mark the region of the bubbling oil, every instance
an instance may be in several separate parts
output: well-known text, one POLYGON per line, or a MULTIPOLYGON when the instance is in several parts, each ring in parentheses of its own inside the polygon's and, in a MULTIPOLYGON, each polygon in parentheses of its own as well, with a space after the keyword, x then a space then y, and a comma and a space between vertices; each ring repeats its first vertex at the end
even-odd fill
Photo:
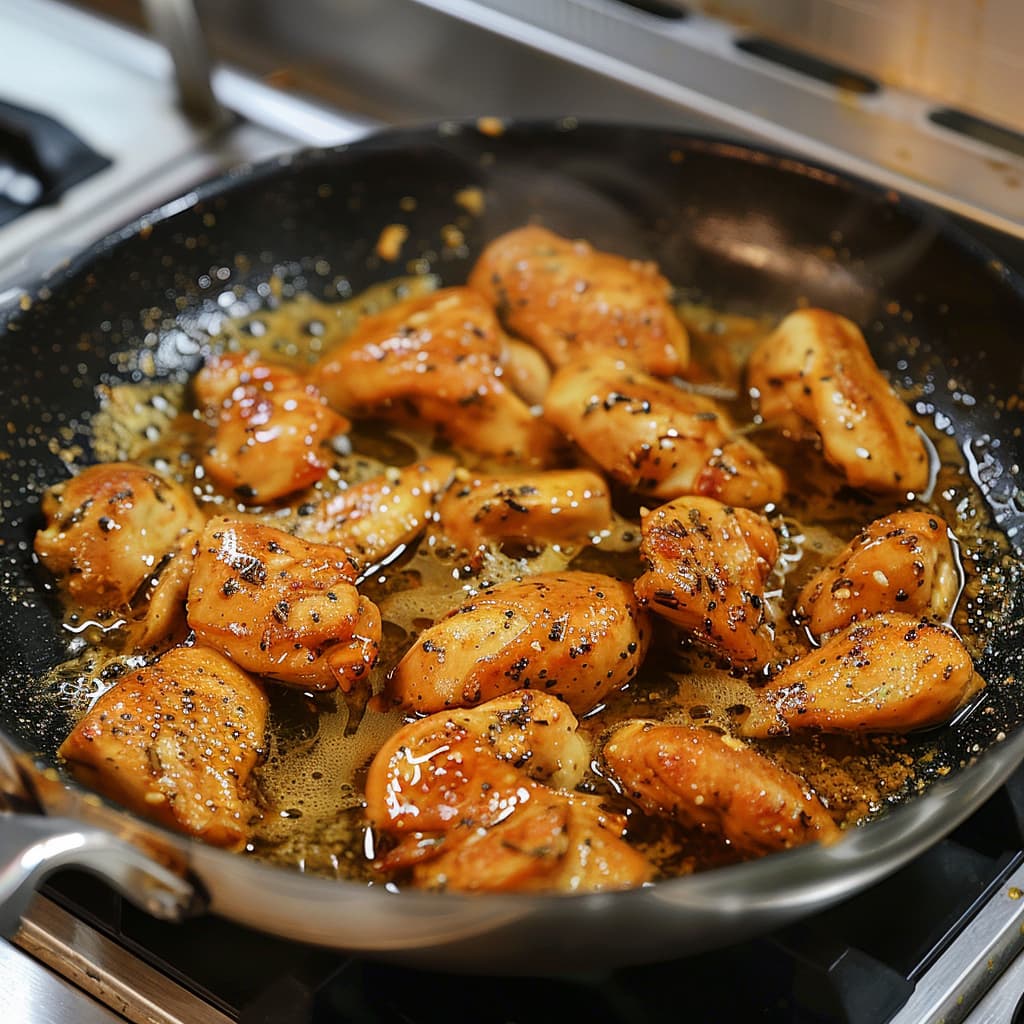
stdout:
MULTIPOLYGON (((382 610, 382 655, 366 686, 351 695, 302 693, 268 682, 271 705, 267 756, 257 771, 259 813, 247 854, 307 871, 374 883, 382 880, 371 868, 373 843, 363 811, 362 783, 373 755, 403 722, 401 712, 378 710, 371 698, 383 690, 387 674, 423 630, 483 588, 531 574, 574 568, 633 579, 640 574, 638 512, 645 502, 618 492, 614 522, 605 534, 584 545, 488 550, 476 571, 454 559, 431 531, 408 549, 363 572, 358 586, 382 610)), ((742 387, 743 367, 751 350, 773 325, 765 319, 727 316, 703 307, 683 306, 679 313, 690 330, 697 363, 691 384, 723 400, 765 453, 786 471, 792 487, 784 508, 766 510, 779 536, 781 555, 767 588, 779 658, 784 661, 807 651, 809 638, 787 615, 803 582, 841 550, 864 524, 907 504, 852 491, 813 446, 790 442, 754 421, 742 387)), ((94 451, 103 460, 128 459, 150 464, 189 485, 207 514, 256 514, 281 529, 290 529, 313 503, 345 487, 433 453, 433 438, 371 422, 356 422, 349 437, 351 450, 337 456, 327 476, 287 507, 246 508, 218 491, 202 473, 201 456, 211 437, 183 385, 152 382, 107 388, 94 423, 94 451)), ((620 722, 635 717, 731 731, 739 717, 756 712, 752 686, 659 621, 651 653, 636 680, 581 719, 580 728, 595 752, 581 788, 600 795, 629 818, 629 835, 665 876, 734 861, 736 855, 720 841, 634 812, 601 771, 599 752, 604 739, 620 722)), ((806 779, 841 824, 859 822, 915 789, 929 750, 904 738, 815 736, 757 743, 770 758, 806 779)), ((952 621, 975 658, 984 644, 971 609, 982 603, 996 618, 1006 594, 1006 547, 953 441, 921 422, 936 447, 932 499, 908 503, 941 515, 953 526, 969 573, 952 621)), ((306 295, 280 302, 275 309, 224 323, 212 348, 251 349, 302 368, 346 336, 362 316, 435 284, 416 277, 387 283, 347 303, 324 304, 306 295)), ((95 636, 48 682, 79 715, 97 695, 117 678, 116 666, 131 657, 116 629, 95 636)), ((454 452, 468 469, 481 468, 472 454, 454 452)))

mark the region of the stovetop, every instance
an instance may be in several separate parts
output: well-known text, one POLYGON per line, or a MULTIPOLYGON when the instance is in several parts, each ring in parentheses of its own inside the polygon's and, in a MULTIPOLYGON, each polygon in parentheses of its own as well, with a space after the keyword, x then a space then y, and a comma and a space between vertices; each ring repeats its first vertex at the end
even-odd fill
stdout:
MULTIPOLYGON (((352 957, 270 937, 209 916, 172 927, 151 919, 88 875, 67 872, 55 877, 39 898, 15 945, 0 942, 0 989, 5 1020, 98 1022, 131 1020, 148 1024, 303 1024, 344 1021, 424 1024, 458 1019, 493 1024, 572 1019, 630 1024, 678 1017, 694 1024, 739 1020, 779 1024, 921 1024, 924 1020, 1006 1022, 1023 1021, 1024 954, 1003 971, 1024 941, 1024 770, 955 833, 885 882, 823 913, 755 941, 682 960, 595 974, 536 978, 456 977, 352 957), (977 979, 997 980, 982 992, 977 979)), ((216 127, 192 124, 174 105, 168 58, 154 43, 50 0, 7 0, 0 21, 5 44, 0 70, 0 97, 61 118, 110 163, 51 203, 0 228, 0 303, 57 260, 229 166, 308 145, 349 141, 373 127, 373 119, 286 95, 235 69, 219 68, 213 88, 230 115, 216 127)), ((594 90, 595 74, 562 70, 551 95, 581 114, 584 93, 614 114, 707 129, 740 123, 714 120, 704 112, 639 97, 628 75, 621 89, 594 90)), ((971 224, 971 228, 1011 265, 1024 271, 1024 241, 971 224)), ((550 62, 537 80, 555 82, 550 62)))

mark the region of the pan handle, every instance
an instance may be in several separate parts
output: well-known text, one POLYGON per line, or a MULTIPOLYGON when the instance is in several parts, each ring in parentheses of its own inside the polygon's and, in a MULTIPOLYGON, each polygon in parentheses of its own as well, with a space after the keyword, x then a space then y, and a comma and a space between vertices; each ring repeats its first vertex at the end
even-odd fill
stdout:
POLYGON ((201 901, 192 884, 156 862, 139 849, 108 831, 67 818, 0 812, 0 935, 11 937, 18 931, 21 917, 27 909, 35 889, 49 873, 60 867, 71 866, 91 871, 150 914, 165 920, 177 921, 194 912, 201 901))

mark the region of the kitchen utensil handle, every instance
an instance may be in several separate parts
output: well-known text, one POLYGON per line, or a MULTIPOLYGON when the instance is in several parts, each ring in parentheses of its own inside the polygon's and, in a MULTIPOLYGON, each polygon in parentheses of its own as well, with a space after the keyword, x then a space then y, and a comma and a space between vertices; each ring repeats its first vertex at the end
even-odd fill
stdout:
POLYGON ((212 74, 208 51, 193 0, 143 0, 143 6, 152 34, 169 52, 174 65, 180 104, 185 113, 196 122, 205 125, 217 125, 225 119, 225 112, 214 95, 211 80, 212 74))
POLYGON ((0 934, 10 937, 15 934, 35 889, 48 874, 58 868, 71 866, 95 873, 134 903, 158 918, 174 921, 193 913, 202 901, 192 884, 147 856, 143 851, 108 831, 65 818, 0 812, 0 934))

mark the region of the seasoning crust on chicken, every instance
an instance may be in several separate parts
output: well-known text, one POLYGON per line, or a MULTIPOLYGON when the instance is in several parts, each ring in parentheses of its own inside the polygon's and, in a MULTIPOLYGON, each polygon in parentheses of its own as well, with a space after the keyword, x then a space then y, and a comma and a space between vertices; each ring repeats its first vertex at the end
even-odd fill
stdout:
POLYGON ((509 330, 535 344, 556 368, 578 361, 595 352, 607 352, 640 369, 658 376, 676 375, 686 370, 689 358, 689 336, 668 301, 671 288, 654 263, 631 260, 592 248, 587 242, 569 240, 539 226, 529 226, 504 234, 487 246, 470 275, 469 285, 484 295, 496 309, 509 330))
POLYGON ((906 511, 883 517, 867 525, 839 555, 806 583, 795 605, 795 616, 816 637, 826 635, 849 624, 877 613, 896 611, 912 615, 926 615, 939 621, 948 620, 960 588, 960 575, 947 524, 941 517, 924 512, 906 511))
POLYGON ((626 685, 637 673, 649 646, 651 631, 647 613, 640 608, 630 585, 608 576, 583 571, 534 575, 480 592, 423 632, 389 675, 387 697, 409 711, 432 712, 455 706, 471 706, 519 688, 537 688, 562 698, 577 714, 591 710, 608 694, 626 685))
POLYGON ((782 669, 758 694, 761 702, 775 711, 775 720, 769 715, 752 715, 740 727, 741 734, 758 737, 808 731, 870 733, 903 733, 946 721, 984 685, 960 639, 951 629, 901 613, 887 613, 853 623, 823 645, 782 669))
POLYGON ((151 665, 131 673, 105 692, 64 742, 58 752, 81 782, 146 817, 217 846, 240 849, 250 836, 250 822, 257 812, 250 783, 253 770, 264 749, 268 702, 260 684, 231 661, 209 647, 175 647, 151 665))
POLYGON ((203 518, 190 493, 184 487, 148 468, 131 463, 117 462, 92 465, 68 480, 47 489, 41 503, 47 526, 36 534, 34 546, 41 563, 56 577, 61 587, 79 607, 91 612, 125 609, 168 564, 180 554, 186 562, 194 534, 203 528, 203 518))
POLYGON ((455 459, 447 456, 435 456, 348 487, 320 501, 308 515, 300 518, 296 532, 301 537, 341 547, 364 568, 374 565, 411 543, 423 532, 434 513, 435 503, 451 481, 456 465, 455 459))
POLYGON ((765 585, 778 557, 778 541, 769 521, 748 509, 730 507, 709 498, 681 498, 648 512, 643 518, 641 552, 651 568, 633 584, 640 603, 690 633, 696 639, 737 664, 754 668, 766 664, 773 655, 773 633, 764 595, 765 585))
POLYGON ((364 319, 349 338, 327 353, 313 369, 313 380, 335 408, 353 417, 374 416, 413 426, 428 425, 449 442, 495 460, 545 466, 555 460, 558 436, 507 384, 503 366, 507 357, 506 340, 493 311, 479 294, 467 288, 447 288, 426 296, 407 300, 383 312, 364 319))
POLYGON ((200 640, 227 655, 241 667, 280 682, 312 690, 351 689, 358 682, 365 681, 378 656, 382 626, 376 604, 359 594, 352 582, 357 572, 346 552, 337 546, 307 542, 255 521, 211 518, 203 533, 188 594, 188 622, 200 640))
POLYGON ((608 358, 564 367, 554 377, 545 402, 545 416, 613 478, 640 493, 664 499, 690 494, 712 497, 732 505, 755 508, 780 500, 785 489, 785 475, 755 446, 739 434, 725 410, 712 400, 624 366, 608 358))
POLYGON ((534 545, 561 543, 581 545, 610 526, 612 516, 609 489, 600 475, 589 470, 573 469, 494 477, 480 477, 454 483, 438 505, 439 533, 470 559, 471 564, 478 567, 483 549, 494 543, 511 540, 534 545))
POLYGON ((376 832, 398 843, 379 856, 375 865, 384 872, 410 871, 416 887, 447 890, 584 892, 632 887, 648 881, 654 873, 650 864, 622 838, 625 818, 604 809, 599 798, 565 790, 579 779, 588 749, 576 734, 577 720, 562 702, 540 691, 517 691, 468 711, 440 712, 405 726, 382 747, 371 765, 366 786, 367 815, 376 832))
POLYGON ((843 473, 850 485, 875 492, 920 493, 927 488, 930 470, 927 450, 904 402, 898 397, 877 366, 858 326, 845 318, 821 309, 806 309, 789 314, 751 356, 747 378, 764 420, 778 425, 795 437, 805 436, 808 425, 820 438, 825 458, 843 473))
POLYGON ((324 477, 332 462, 330 454, 323 449, 332 439, 347 432, 351 423, 328 406, 315 386, 290 369, 269 363, 255 353, 212 356, 198 374, 194 385, 196 394, 215 426, 213 444, 203 456, 203 465, 212 480, 227 493, 250 505, 263 505, 300 491, 324 477))
POLYGON ((797 777, 738 740, 704 729, 634 721, 615 731, 603 749, 604 762, 627 794, 650 815, 671 817, 683 825, 719 834, 738 851, 750 857, 817 841, 829 844, 841 835, 838 828, 817 796, 797 777))

